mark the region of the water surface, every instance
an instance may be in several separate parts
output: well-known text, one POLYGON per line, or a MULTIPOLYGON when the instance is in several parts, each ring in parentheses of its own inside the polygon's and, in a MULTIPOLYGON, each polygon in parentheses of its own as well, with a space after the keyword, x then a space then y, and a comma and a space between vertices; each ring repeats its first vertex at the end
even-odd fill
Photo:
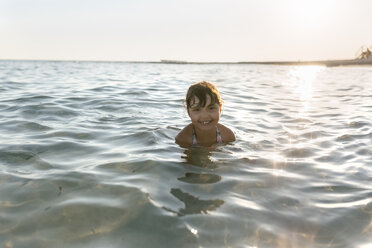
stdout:
POLYGON ((366 248, 372 245, 372 67, 340 67, 334 68, 303 66, 239 65, 183 65, 131 63, 26 61, 0 61, 0 247, 253 247, 349 247, 366 248), (190 83, 207 80, 217 84, 225 103, 221 121, 236 133, 238 141, 209 149, 199 148, 184 149, 174 143, 174 137, 189 121, 186 111, 182 107, 185 94, 190 83))

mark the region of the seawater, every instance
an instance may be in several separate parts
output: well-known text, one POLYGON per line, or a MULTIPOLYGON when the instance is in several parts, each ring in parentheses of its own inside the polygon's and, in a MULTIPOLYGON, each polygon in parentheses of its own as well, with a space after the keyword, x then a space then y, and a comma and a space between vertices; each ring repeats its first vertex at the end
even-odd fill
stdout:
POLYGON ((12 248, 31 247, 251 247, 343 247, 366 248, 372 245, 372 67, 333 67, 254 65, 232 64, 180 64, 32 61, 0 61, 0 247, 12 248), (225 104, 220 121, 236 132, 237 142, 209 148, 180 148, 174 141, 174 137, 190 121, 183 106, 183 99, 190 84, 204 80, 214 82, 220 91, 225 104))

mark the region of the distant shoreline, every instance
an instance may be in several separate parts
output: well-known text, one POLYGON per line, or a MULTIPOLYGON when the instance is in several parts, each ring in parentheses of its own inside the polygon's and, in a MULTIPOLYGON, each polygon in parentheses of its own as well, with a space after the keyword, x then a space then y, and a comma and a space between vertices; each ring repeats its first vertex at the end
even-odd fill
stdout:
MULTIPOLYGON (((283 61, 263 62, 257 62, 255 63, 258 64, 262 64, 281 65, 318 65, 330 67, 339 66, 347 66, 368 65, 372 65, 372 59, 353 59, 351 60, 329 60, 309 61, 283 61)), ((240 63, 247 64, 251 64, 256 62, 254 62, 242 62, 240 63)))
POLYGON ((33 62, 31 61, 39 62, 37 61, 46 62, 82 62, 105 63, 139 63, 162 64, 242 64, 242 65, 246 64, 251 65, 255 64, 262 65, 290 65, 294 66, 299 65, 299 66, 303 65, 324 66, 330 67, 339 66, 352 66, 365 65, 369 66, 372 65, 372 59, 360 59, 338 60, 325 60, 303 61, 251 61, 229 62, 196 62, 176 60, 171 60, 149 61, 117 61, 95 60, 65 60, 31 59, 0 59, 0 61, 28 61, 33 62))
POLYGON ((326 60, 304 61, 263 61, 231 62, 194 62, 180 61, 174 60, 176 61, 168 60, 163 60, 156 63, 175 64, 253 64, 276 65, 318 65, 330 67, 335 66, 340 66, 363 65, 372 65, 372 59, 354 59, 350 60, 326 60))

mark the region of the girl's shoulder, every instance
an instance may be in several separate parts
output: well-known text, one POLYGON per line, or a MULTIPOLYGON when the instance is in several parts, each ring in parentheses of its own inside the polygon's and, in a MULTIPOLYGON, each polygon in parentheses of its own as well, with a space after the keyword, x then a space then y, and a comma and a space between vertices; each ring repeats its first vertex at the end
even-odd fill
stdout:
POLYGON ((187 147, 191 145, 192 143, 192 137, 193 133, 192 128, 192 124, 189 124, 180 131, 175 138, 176 143, 183 147, 187 147))
POLYGON ((217 126, 220 132, 223 142, 232 142, 236 140, 236 138, 234 132, 229 128, 222 124, 218 123, 217 126))

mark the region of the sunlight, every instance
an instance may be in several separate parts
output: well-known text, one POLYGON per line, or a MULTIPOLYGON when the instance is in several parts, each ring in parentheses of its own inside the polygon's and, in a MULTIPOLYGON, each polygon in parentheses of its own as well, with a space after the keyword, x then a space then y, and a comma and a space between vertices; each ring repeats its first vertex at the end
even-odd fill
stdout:
POLYGON ((311 27, 318 27, 327 21, 332 10, 334 6, 337 6, 337 1, 335 0, 292 0, 290 6, 290 10, 293 17, 297 25, 311 27))
POLYGON ((324 67, 318 66, 303 66, 299 67, 295 67, 289 71, 290 80, 289 85, 294 92, 299 98, 303 105, 301 111, 302 115, 307 113, 310 105, 310 101, 312 97, 313 89, 313 84, 319 72, 324 69, 324 67))
POLYGON ((290 71, 290 75, 293 80, 293 86, 295 86, 294 90, 298 95, 302 101, 306 101, 310 99, 312 95, 312 83, 315 79, 318 71, 319 71, 319 67, 297 67, 290 71))
MULTIPOLYGON (((287 164, 287 158, 284 156, 280 154, 276 151, 275 152, 271 154, 270 159, 272 161, 273 169, 279 169, 281 168, 283 164, 287 164)), ((275 174, 274 172, 273 174, 275 174)))

